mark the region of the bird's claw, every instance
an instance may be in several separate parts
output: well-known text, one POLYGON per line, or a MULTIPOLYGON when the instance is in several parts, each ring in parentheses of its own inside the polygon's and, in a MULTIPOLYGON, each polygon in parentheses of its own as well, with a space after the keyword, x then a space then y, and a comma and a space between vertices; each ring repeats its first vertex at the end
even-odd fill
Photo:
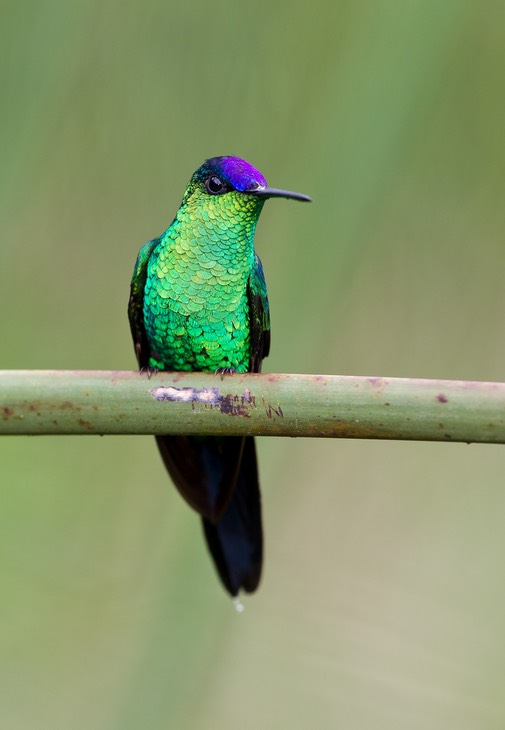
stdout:
POLYGON ((144 366, 140 368, 140 373, 144 373, 144 371, 147 375, 148 379, 150 379, 152 375, 158 373, 159 369, 156 367, 152 367, 148 365, 149 366, 144 366))
POLYGON ((220 375, 222 381, 224 379, 225 375, 233 374, 237 370, 235 368, 231 367, 218 367, 214 372, 215 375, 220 375))

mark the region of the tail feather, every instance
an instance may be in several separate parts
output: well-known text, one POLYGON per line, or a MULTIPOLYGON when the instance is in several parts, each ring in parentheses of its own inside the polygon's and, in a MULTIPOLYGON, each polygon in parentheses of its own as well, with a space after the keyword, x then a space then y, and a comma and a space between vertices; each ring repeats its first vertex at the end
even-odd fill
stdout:
POLYGON ((253 592, 258 586, 261 574, 263 551, 263 544, 260 496, 254 440, 251 436, 245 439, 243 456, 237 482, 230 501, 222 517, 215 524, 203 518, 203 528, 208 547, 222 582, 232 596, 236 596, 241 588, 248 592, 253 592))
POLYGON ((159 436, 156 440, 164 462, 177 488, 186 500, 202 517, 205 538, 218 573, 224 585, 232 596, 236 596, 241 587, 249 593, 257 588, 261 573, 263 545, 260 494, 254 437, 227 437, 159 436))
POLYGON ((213 522, 217 521, 223 513, 230 499, 238 477, 244 445, 243 437, 156 436, 156 442, 165 465, 181 495, 199 514, 213 522))

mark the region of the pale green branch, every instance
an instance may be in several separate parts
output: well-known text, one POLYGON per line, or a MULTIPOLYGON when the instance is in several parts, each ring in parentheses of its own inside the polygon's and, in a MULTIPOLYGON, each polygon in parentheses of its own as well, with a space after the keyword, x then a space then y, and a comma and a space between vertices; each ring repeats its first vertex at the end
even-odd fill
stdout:
POLYGON ((149 378, 145 373, 121 371, 0 371, 0 434, 201 434, 333 437, 505 443, 505 383, 324 375, 268 374, 237 374, 224 376, 202 373, 156 373, 149 378))

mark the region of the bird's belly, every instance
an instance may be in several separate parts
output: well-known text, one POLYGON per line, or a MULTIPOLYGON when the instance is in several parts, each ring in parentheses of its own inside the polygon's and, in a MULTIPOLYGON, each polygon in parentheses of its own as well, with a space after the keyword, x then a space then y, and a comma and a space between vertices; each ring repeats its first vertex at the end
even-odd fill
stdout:
POLYGON ((194 299, 181 303, 182 300, 160 299, 157 307, 149 307, 144 311, 146 330, 151 352, 150 366, 162 370, 207 371, 229 368, 239 372, 245 372, 249 369, 251 354, 248 306, 245 296, 232 304, 228 301, 227 306, 217 303, 214 307, 198 306, 194 299))

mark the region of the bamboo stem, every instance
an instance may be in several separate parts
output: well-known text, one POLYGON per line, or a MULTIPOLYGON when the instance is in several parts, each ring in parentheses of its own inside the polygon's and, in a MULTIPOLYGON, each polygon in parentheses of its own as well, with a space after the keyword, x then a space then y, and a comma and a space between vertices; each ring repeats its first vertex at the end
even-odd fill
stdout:
POLYGON ((155 373, 150 378, 144 373, 121 371, 0 371, 0 434, 200 434, 327 437, 505 443, 505 383, 352 376, 280 374, 237 374, 221 376, 207 373, 155 373))

